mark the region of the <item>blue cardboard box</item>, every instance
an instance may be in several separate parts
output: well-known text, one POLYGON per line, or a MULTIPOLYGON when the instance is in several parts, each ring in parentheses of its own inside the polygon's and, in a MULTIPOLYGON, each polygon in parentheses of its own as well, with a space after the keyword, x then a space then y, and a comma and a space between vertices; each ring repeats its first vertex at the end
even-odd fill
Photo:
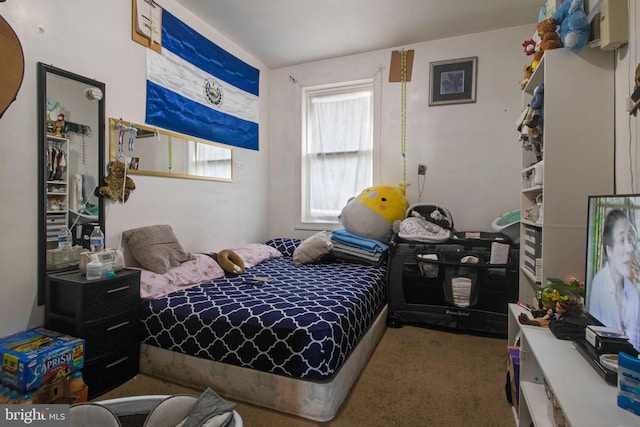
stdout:
POLYGON ((640 416, 640 359, 634 357, 620 351, 618 363, 618 389, 617 402, 618 406, 636 414, 640 416))
POLYGON ((21 392, 33 391, 44 385, 54 382, 69 375, 74 372, 83 368, 84 364, 84 340, 63 334, 43 328, 34 328, 0 339, 0 355, 2 359, 2 371, 1 382, 21 392))

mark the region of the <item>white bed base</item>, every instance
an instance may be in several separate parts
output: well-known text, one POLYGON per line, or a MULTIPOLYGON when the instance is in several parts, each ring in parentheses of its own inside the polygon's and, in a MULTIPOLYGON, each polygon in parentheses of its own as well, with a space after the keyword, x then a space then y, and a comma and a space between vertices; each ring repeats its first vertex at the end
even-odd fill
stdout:
POLYGON ((333 378, 326 382, 312 382, 254 370, 247 368, 199 358, 174 352, 141 343, 140 371, 145 374, 174 382, 192 388, 209 387, 229 400, 239 400, 321 422, 332 420, 385 332, 388 307, 386 305, 347 360, 333 378))

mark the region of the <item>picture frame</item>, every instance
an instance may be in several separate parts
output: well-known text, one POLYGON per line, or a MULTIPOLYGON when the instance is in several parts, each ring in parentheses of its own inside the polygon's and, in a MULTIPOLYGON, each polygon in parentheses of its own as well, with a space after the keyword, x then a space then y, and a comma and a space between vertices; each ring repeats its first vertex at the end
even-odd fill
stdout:
POLYGON ((458 59, 430 62, 430 89, 429 106, 446 105, 464 103, 472 103, 476 102, 477 58, 478 57, 467 57, 458 59))

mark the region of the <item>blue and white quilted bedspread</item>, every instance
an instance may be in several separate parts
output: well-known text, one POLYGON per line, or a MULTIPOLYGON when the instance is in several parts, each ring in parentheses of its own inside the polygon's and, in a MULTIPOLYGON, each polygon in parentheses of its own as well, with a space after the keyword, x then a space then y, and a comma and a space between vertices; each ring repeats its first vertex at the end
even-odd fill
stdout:
POLYGON ((385 267, 343 262, 324 263, 295 266, 288 255, 263 262, 247 270, 242 276, 217 279, 146 302, 142 304, 143 343, 198 357, 286 376, 310 380, 329 380, 338 370, 381 311, 386 302, 385 287, 385 267), (243 285, 243 280, 252 276, 267 276, 275 279, 261 286, 243 285))

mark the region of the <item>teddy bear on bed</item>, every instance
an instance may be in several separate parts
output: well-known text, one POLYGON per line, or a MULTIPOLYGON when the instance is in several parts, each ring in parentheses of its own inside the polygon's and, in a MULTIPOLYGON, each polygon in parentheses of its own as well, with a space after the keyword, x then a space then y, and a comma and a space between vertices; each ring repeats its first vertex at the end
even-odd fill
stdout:
POLYGON ((385 185, 379 185, 365 188, 358 196, 351 198, 343 209, 339 217, 345 229, 352 234, 384 243, 389 243, 393 235, 393 223, 404 219, 408 208, 408 203, 404 188, 385 185))

